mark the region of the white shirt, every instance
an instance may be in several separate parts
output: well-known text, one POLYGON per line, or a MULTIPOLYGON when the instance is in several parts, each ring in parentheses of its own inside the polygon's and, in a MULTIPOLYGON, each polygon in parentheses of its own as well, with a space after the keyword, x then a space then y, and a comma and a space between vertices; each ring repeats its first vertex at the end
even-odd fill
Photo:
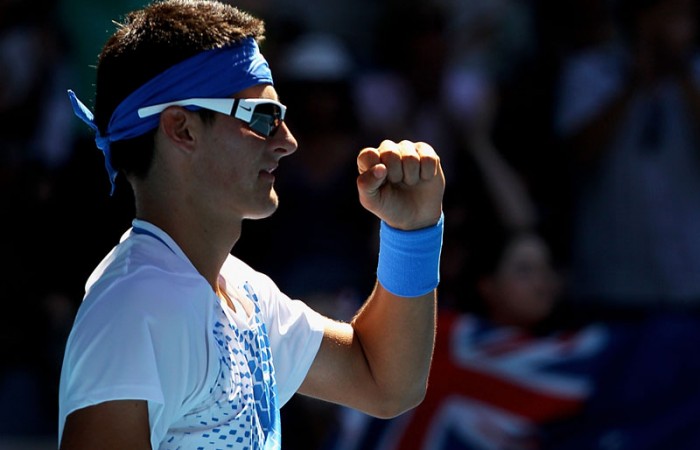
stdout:
POLYGON ((147 400, 148 404, 152 449, 209 448, 257 449, 280 448, 279 408, 290 399, 302 382, 320 346, 325 319, 300 301, 288 299, 266 275, 255 271, 237 258, 228 256, 219 277, 231 299, 246 297, 254 306, 254 312, 249 318, 240 306, 234 311, 225 306, 177 245, 167 234, 150 223, 134 219, 132 229, 123 235, 121 241, 98 266, 87 282, 86 293, 67 343, 59 390, 59 443, 67 415, 76 410, 110 400, 129 399, 147 400))

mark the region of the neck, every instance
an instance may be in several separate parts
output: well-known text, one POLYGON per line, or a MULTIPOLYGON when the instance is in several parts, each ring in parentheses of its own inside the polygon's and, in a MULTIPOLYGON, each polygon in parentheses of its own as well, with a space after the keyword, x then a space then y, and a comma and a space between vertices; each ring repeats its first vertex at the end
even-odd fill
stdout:
POLYGON ((241 221, 229 223, 208 219, 205 214, 199 214, 177 205, 173 204, 157 208, 152 205, 145 205, 137 201, 136 217, 154 224, 167 233, 179 246, 199 273, 208 281, 214 291, 218 292, 218 277, 222 266, 240 236, 241 230, 241 221))

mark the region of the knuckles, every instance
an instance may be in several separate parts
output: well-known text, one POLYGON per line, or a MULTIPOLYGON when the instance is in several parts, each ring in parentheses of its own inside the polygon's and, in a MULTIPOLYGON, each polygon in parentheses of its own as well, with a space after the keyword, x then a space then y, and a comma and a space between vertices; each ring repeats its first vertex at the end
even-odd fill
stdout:
POLYGON ((397 142, 390 140, 383 140, 378 147, 367 147, 361 150, 358 156, 358 165, 365 170, 372 166, 379 164, 385 164, 390 171, 398 170, 399 166, 412 170, 416 167, 425 168, 436 167, 440 165, 440 159, 431 145, 421 141, 415 142, 408 140, 404 140, 397 142))

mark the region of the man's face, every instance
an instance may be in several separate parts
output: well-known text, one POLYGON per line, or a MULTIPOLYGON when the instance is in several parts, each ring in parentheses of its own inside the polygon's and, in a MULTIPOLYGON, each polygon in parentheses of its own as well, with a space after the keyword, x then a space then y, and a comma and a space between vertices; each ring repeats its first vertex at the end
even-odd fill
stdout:
MULTIPOLYGON (((275 172, 282 158, 294 152, 298 146, 296 140, 284 122, 274 135, 269 137, 262 136, 250 129, 246 123, 236 118, 216 113, 213 123, 209 124, 207 132, 203 134, 200 146, 203 150, 197 160, 196 176, 197 198, 205 200, 211 211, 227 215, 226 220, 256 219, 267 217, 275 211, 278 205, 278 198, 274 188, 275 172)), ((263 98, 278 99, 275 89, 269 85, 259 85, 247 89, 237 94, 237 98, 263 98)))

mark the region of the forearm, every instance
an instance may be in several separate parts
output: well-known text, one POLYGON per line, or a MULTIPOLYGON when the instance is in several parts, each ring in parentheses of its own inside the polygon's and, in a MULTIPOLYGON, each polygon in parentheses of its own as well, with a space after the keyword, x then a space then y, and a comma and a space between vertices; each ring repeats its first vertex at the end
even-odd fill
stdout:
POLYGON ((482 139, 472 141, 472 155, 484 178, 485 184, 502 223, 509 229, 524 229, 533 227, 536 222, 536 208, 529 195, 527 188, 522 180, 493 145, 490 141, 482 139))
POLYGON ((377 148, 364 148, 358 156, 358 190, 361 204, 380 219, 380 247, 377 275, 378 282, 370 296, 350 324, 328 320, 319 351, 300 389, 301 393, 348 406, 379 417, 393 417, 415 405, 424 397, 434 343, 436 315, 436 290, 439 280, 439 267, 444 221, 442 214, 442 198, 445 182, 439 158, 429 144, 404 141, 397 143, 386 140, 377 148))
POLYGON ((354 332, 361 346, 373 384, 377 387, 379 397, 400 412, 417 404, 424 396, 433 349, 435 330, 436 290, 439 279, 439 265, 444 221, 441 217, 435 225, 411 231, 405 231, 394 228, 383 222, 381 226, 377 282, 372 294, 352 322, 354 332))
POLYGON ((369 373, 376 390, 376 394, 386 412, 377 415, 395 415, 418 404, 425 394, 434 345, 436 326, 436 295, 434 291, 420 297, 406 298, 393 295, 377 283, 372 295, 358 313, 352 322, 355 335, 363 351, 369 373))
POLYGON ((433 226, 409 232, 400 231, 382 224, 379 264, 377 271, 378 280, 373 291, 350 324, 329 320, 326 326, 323 342, 310 371, 300 389, 301 393, 355 408, 371 415, 386 418, 395 416, 416 405, 424 397, 435 337, 436 292, 443 223, 442 219, 433 226))

